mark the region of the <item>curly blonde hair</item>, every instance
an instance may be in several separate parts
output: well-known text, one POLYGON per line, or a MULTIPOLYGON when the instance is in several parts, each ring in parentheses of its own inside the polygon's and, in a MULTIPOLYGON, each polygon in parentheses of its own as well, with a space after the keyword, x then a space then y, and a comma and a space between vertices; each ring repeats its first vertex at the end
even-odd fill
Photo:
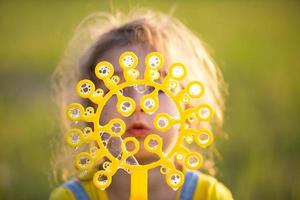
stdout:
MULTIPOLYGON (((65 112, 66 108, 70 103, 82 101, 76 95, 74 89, 76 84, 80 79, 89 77, 92 79, 94 71, 94 67, 103 53, 113 48, 136 44, 142 44, 162 53, 167 60, 173 62, 178 61, 185 64, 188 68, 188 75, 186 82, 193 80, 200 80, 206 87, 205 101, 208 101, 213 107, 215 111, 215 117, 208 127, 212 128, 215 135, 220 135, 222 128, 224 116, 224 97, 226 89, 222 74, 220 70, 208 53, 203 42, 183 24, 178 20, 169 15, 147 9, 136 9, 127 14, 117 12, 113 14, 104 12, 98 12, 90 15, 83 19, 76 29, 74 34, 52 77, 53 89, 53 95, 61 112, 60 120, 62 123, 62 133, 71 127, 71 123, 66 119, 65 112)), ((57 150, 54 154, 53 163, 53 167, 54 177, 58 176, 64 180, 76 175, 76 171, 73 164, 74 150, 65 146, 62 135, 59 135, 56 140, 61 137, 61 142, 57 143, 57 150)), ((209 173, 214 175, 213 153, 208 153, 203 169, 209 173)), ((214 152, 215 147, 211 147, 210 152, 214 152)))

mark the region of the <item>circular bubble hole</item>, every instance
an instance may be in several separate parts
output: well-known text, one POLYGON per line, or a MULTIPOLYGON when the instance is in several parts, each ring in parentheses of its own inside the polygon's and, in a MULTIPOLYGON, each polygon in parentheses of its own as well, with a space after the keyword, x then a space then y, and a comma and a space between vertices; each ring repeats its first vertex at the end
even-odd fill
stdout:
POLYGON ((135 151, 136 147, 135 143, 132 141, 127 141, 125 144, 126 149, 128 152, 132 152, 135 151))
POLYGON ((127 101, 123 101, 121 104, 121 110, 125 112, 129 112, 132 108, 132 106, 131 102, 127 101))
POLYGON ((172 184, 173 185, 178 185, 180 183, 181 179, 180 175, 175 173, 176 174, 172 174, 170 177, 170 181, 172 184))
POLYGON ((211 110, 207 107, 205 106, 200 108, 198 113, 199 113, 200 118, 205 119, 206 119, 210 118, 211 114, 211 110))
POLYGON ((159 118, 157 122, 157 123, 160 128, 164 128, 168 126, 169 122, 168 118, 167 118, 163 116, 159 118))
POLYGON ((79 132, 71 132, 69 138, 70 138, 70 142, 76 144, 80 142, 81 140, 81 136, 79 132))
POLYGON ((195 97, 199 96, 202 92, 202 88, 203 89, 201 85, 199 83, 196 83, 192 84, 189 88, 189 94, 194 97, 195 97))
POLYGON ((190 156, 188 161, 190 166, 195 167, 199 164, 199 160, 198 157, 194 156, 190 156))
POLYGON ((110 68, 108 66, 104 65, 100 66, 98 71, 100 75, 104 77, 108 76, 110 72, 110 68))
POLYGON ((203 144, 205 144, 209 142, 209 138, 210 139, 208 134, 204 132, 201 132, 198 136, 198 140, 203 144))
POLYGON ((111 131, 117 134, 121 132, 122 128, 122 125, 118 122, 114 122, 111 126, 111 131))
POLYGON ((156 67, 160 66, 161 61, 159 57, 157 56, 151 56, 149 59, 149 64, 152 68, 156 68, 156 67))
POLYGON ((134 63, 134 59, 131 55, 128 55, 124 56, 124 57, 122 61, 124 66, 128 67, 132 67, 134 63))
POLYGON ((84 94, 86 94, 90 93, 91 89, 91 85, 87 83, 83 83, 80 87, 80 92, 84 94))
POLYGON ((153 109, 151 108, 155 107, 155 102, 152 98, 149 98, 145 99, 144 103, 144 107, 148 109, 153 109))
POLYGON ((86 156, 81 156, 79 160, 79 165, 83 166, 84 167, 89 166, 91 162, 90 157, 86 156))
POLYGON ((99 174, 97 177, 97 181, 99 185, 106 185, 108 181, 108 176, 104 174, 99 174))
POLYGON ((157 149, 159 144, 157 140, 153 138, 151 138, 148 143, 148 146, 153 149, 157 149))
POLYGON ((107 161, 102 164, 104 165, 102 165, 104 170, 108 170, 110 166, 110 162, 107 161))
POLYGON ((81 110, 79 108, 73 107, 75 108, 71 108, 69 112, 70 116, 73 118, 79 118, 81 115, 81 110))

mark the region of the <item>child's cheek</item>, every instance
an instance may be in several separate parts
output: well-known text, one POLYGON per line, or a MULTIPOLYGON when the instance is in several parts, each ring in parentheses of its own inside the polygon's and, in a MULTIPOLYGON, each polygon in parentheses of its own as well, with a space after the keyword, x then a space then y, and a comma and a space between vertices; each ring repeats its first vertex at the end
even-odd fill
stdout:
MULTIPOLYGON (((179 130, 180 124, 173 124, 168 131, 161 133, 157 133, 162 137, 163 141, 163 151, 166 153, 174 146, 177 140, 179 134, 179 130)), ((172 117, 179 117, 179 113, 177 108, 175 104, 166 94, 162 93, 159 96, 159 101, 160 105, 158 110, 157 110, 156 114, 161 113, 166 113, 172 117)))
POLYGON ((160 103, 158 110, 157 114, 158 113, 162 113, 163 112, 168 114, 173 117, 178 117, 179 115, 179 113, 175 103, 172 101, 170 97, 163 93, 160 93, 159 96, 159 105, 160 103))
POLYGON ((160 135, 163 139, 163 152, 166 153, 167 153, 173 148, 177 141, 179 133, 179 126, 177 125, 175 125, 172 127, 166 132, 161 135, 160 135))
POLYGON ((116 107, 117 101, 117 99, 115 95, 113 95, 106 103, 102 111, 100 118, 100 125, 104 125, 108 123, 111 119, 116 118, 121 118, 121 116, 118 112, 116 107))

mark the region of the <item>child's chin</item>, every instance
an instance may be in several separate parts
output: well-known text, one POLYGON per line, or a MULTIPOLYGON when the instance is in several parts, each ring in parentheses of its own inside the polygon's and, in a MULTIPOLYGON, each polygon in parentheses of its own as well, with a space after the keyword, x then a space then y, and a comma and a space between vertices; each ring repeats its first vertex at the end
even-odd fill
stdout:
MULTIPOLYGON (((145 149, 143 145, 143 141, 140 141, 140 147, 139 151, 135 154, 134 155, 134 156, 137 160, 139 164, 144 165, 152 163, 157 161, 161 158, 160 157, 153 153, 149 152, 145 149)), ((164 153, 168 153, 170 150, 170 144, 169 146, 164 148, 163 151, 164 153)))
POLYGON ((152 163, 158 161, 160 158, 155 154, 149 152, 144 149, 145 150, 140 150, 136 155, 135 153, 135 157, 140 165, 144 165, 152 163))

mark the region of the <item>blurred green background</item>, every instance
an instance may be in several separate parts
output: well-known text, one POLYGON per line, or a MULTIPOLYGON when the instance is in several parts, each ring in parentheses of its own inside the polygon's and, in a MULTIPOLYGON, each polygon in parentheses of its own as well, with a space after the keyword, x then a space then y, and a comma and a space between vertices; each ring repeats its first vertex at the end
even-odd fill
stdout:
POLYGON ((299 121, 300 101, 300 2, 294 1, 165 1, 158 0, 146 1, 101 1, 93 0, 65 1, 0 1, 0 87, 1 91, 0 102, 0 199, 47 199, 53 186, 49 181, 51 149, 49 142, 55 130, 53 104, 50 100, 50 77, 75 27, 83 17, 95 11, 109 11, 111 5, 124 11, 136 6, 145 6, 167 12, 173 7, 177 7, 175 15, 210 45, 212 54, 222 69, 229 88, 230 95, 227 102, 225 129, 229 137, 217 142, 224 161, 217 163, 220 171, 218 178, 230 188, 235 198, 244 200, 257 199, 300 199, 300 125, 299 121))

